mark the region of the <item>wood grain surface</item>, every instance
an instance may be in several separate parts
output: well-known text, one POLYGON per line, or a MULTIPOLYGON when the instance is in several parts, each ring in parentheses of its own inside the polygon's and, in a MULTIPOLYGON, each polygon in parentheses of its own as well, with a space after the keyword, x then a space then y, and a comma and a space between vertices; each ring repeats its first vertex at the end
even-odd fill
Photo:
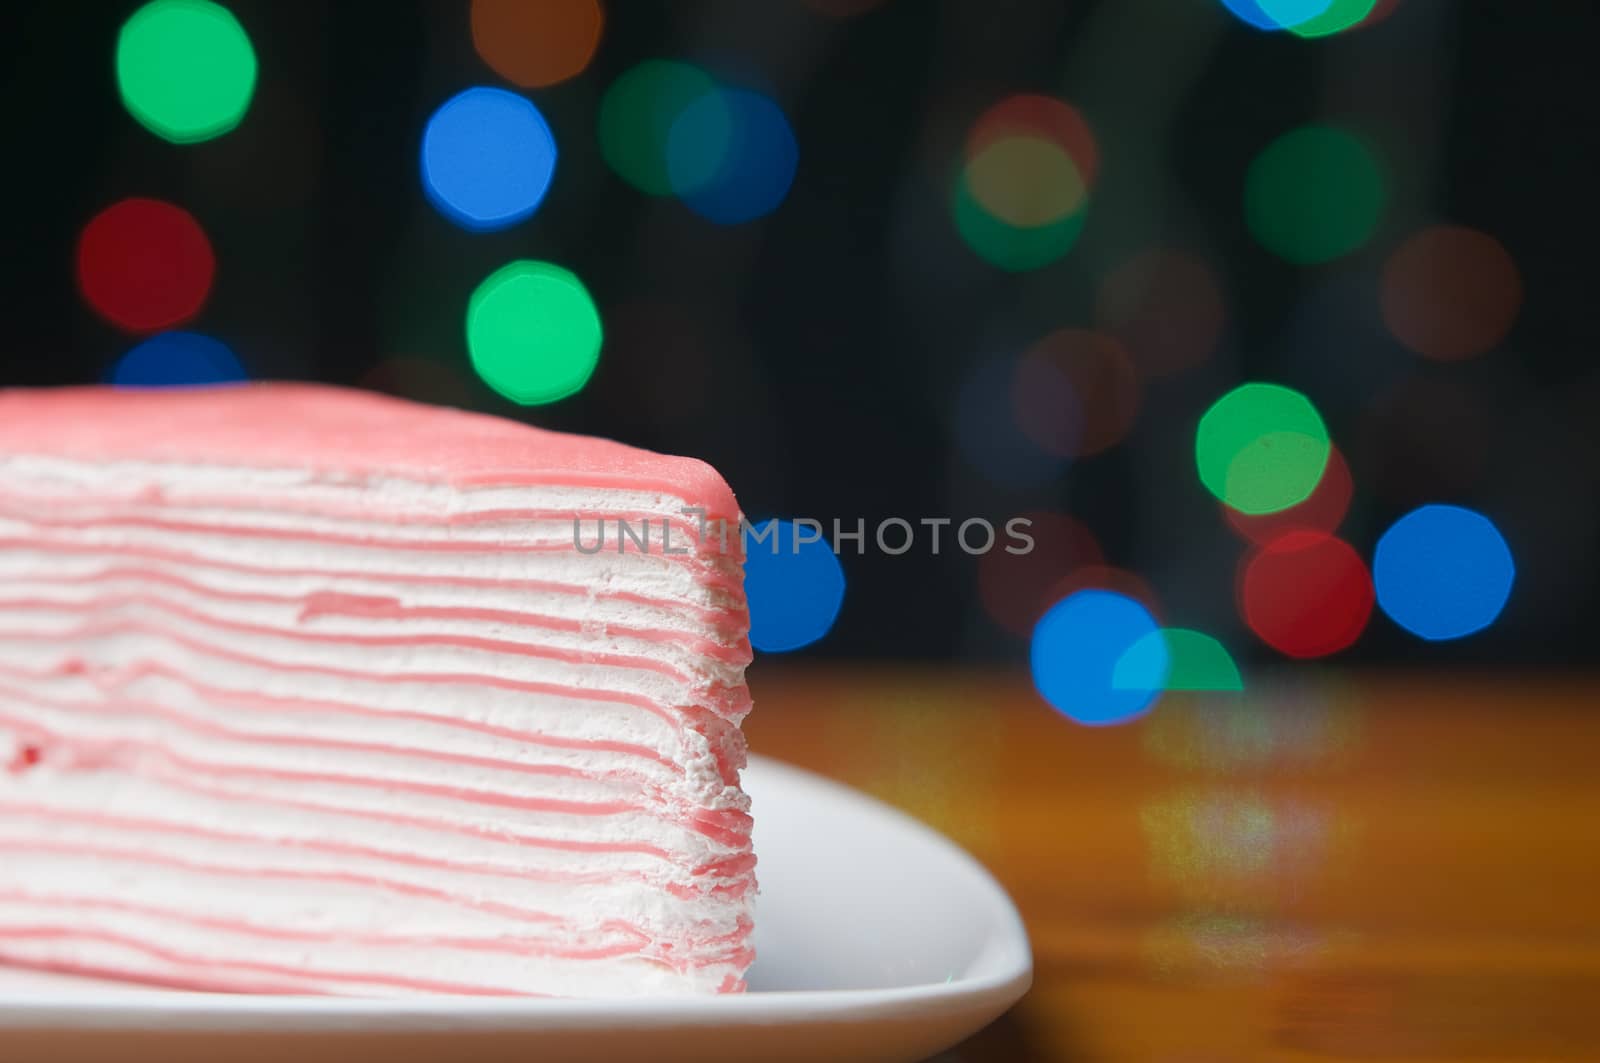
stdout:
POLYGON ((1025 917, 1036 952, 1036 986, 1013 1012, 944 1058, 959 1060, 1161 1060, 1184 1063, 1236 1060, 1600 1060, 1600 683, 1580 679, 1322 672, 1309 668, 1257 679, 1245 695, 1169 695, 1141 720, 1118 727, 1080 727, 1047 708, 1016 673, 882 669, 824 670, 760 665, 751 674, 757 707, 746 725, 753 749, 837 777, 916 815, 970 849, 1006 885, 1025 917))

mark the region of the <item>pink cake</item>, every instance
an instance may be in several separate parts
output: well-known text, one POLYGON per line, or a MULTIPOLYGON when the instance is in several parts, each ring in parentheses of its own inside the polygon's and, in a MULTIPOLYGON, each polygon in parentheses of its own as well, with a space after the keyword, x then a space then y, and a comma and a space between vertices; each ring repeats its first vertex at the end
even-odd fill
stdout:
POLYGON ((739 511, 727 485, 704 463, 358 392, 309 385, 266 384, 217 389, 0 391, 0 963, 223 991, 373 995, 428 993, 598 995, 732 992, 744 988, 754 882, 748 801, 740 789, 749 648, 736 534, 717 534, 739 511))

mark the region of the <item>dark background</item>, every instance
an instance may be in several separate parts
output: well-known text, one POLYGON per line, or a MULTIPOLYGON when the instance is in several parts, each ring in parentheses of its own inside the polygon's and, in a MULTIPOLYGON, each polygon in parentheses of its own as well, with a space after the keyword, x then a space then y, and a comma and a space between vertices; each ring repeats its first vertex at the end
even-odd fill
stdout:
MULTIPOLYGON (((1595 625, 1600 318, 1595 312, 1597 81, 1592 59, 1600 12, 1592 3, 1403 0, 1383 22, 1320 42, 1250 30, 1214 0, 1103 0, 1097 3, 891 0, 853 19, 828 18, 797 2, 611 3, 599 54, 581 77, 532 93, 562 149, 552 193, 531 221, 495 235, 459 231, 425 202, 415 160, 424 119, 446 98, 470 84, 503 84, 473 52, 464 2, 229 3, 252 37, 262 73, 245 123, 222 139, 178 149, 141 130, 119 103, 110 60, 118 28, 137 3, 51 2, 0 7, 5 123, 0 385, 93 383, 131 342, 86 308, 73 283, 74 242, 88 218, 122 196, 149 195, 184 205, 206 226, 219 260, 217 283, 196 327, 228 340, 251 375, 393 386, 429 398, 706 459, 724 472, 751 516, 991 518, 1040 509, 1070 512, 1092 527, 1110 561, 1142 576, 1169 621, 1216 634, 1239 658, 1275 658, 1238 620, 1232 585, 1243 546, 1192 472, 1195 420, 1217 396, 1247 378, 1281 381, 1313 397, 1354 474, 1356 499, 1340 531, 1364 556, 1391 520, 1422 501, 1451 501, 1481 509, 1500 525, 1519 564, 1517 587, 1499 623, 1461 644, 1424 645, 1376 613, 1361 641, 1338 660, 1461 665, 1590 665, 1595 625), (1224 338, 1206 365, 1147 384, 1139 419, 1123 444, 1026 490, 991 482, 957 447, 958 387, 973 366, 1062 327, 1092 325, 1097 282, 1128 255, 1159 244, 1208 260, 1227 294, 1224 338), (796 182, 776 213, 748 225, 719 229, 674 202, 643 197, 605 167, 593 131, 600 94, 621 72, 650 57, 684 57, 779 100, 801 146, 796 182), (966 129, 992 103, 1025 90, 1069 99, 1093 125, 1102 169, 1082 239, 1060 262, 1028 274, 988 267, 959 241, 946 204, 966 129), (584 393, 551 407, 521 410, 487 390, 467 368, 460 315, 475 284, 514 256, 556 260, 586 280, 607 326, 600 368, 584 393), (1359 129, 1380 149, 1391 178, 1388 209, 1367 247, 1328 266, 1290 267, 1253 242, 1240 213, 1243 176, 1253 155, 1287 129, 1320 118, 1359 129), (1460 364, 1429 364, 1398 345, 1378 319, 1374 292, 1384 257, 1404 235, 1434 221, 1466 224, 1498 236, 1519 267, 1526 297, 1511 336, 1487 355, 1460 364), (391 358, 412 360, 396 386, 391 358)), ((918 549, 899 557, 846 555, 848 593, 835 631, 805 654, 907 659, 1020 659, 1027 648, 979 609, 973 558, 918 549)))

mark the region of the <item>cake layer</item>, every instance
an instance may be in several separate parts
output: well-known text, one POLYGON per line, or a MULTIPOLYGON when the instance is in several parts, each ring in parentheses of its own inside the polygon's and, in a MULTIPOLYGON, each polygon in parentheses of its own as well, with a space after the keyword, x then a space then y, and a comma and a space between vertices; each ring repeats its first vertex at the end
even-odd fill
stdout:
POLYGON ((550 432, 479 414, 431 408, 359 392, 314 385, 274 383, 234 387, 147 391, 88 388, 0 392, 0 453, 45 459, 66 458, 94 465, 122 461, 262 470, 288 481, 302 477, 340 484, 391 477, 437 493, 440 488, 525 486, 621 489, 669 496, 706 509, 713 516, 737 518, 738 506, 722 477, 701 461, 651 453, 606 440, 550 432))
POLYGON ((0 846, 0 961, 223 989, 295 992, 672 993, 741 988, 754 883, 748 802, 738 788, 748 651, 733 497, 705 465, 460 413, 301 384, 187 391, 0 393, 0 846))

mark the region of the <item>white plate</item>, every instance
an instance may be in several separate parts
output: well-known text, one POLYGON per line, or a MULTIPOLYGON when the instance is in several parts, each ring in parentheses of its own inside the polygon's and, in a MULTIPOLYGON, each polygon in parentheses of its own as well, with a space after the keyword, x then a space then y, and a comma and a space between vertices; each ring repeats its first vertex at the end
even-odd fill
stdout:
POLYGON ((983 1027, 1023 994, 1031 980, 1031 955, 1023 925, 1005 892, 971 857, 923 825, 851 789, 766 758, 753 757, 744 781, 753 799, 761 884, 750 991, 744 995, 672 1000, 511 1000, 440 998, 394 1000, 222 995, 140 988, 0 969, 0 1059, 137 1059, 186 1060, 256 1059, 282 1063, 358 1058, 397 1063, 414 1060, 619 1060, 918 1060, 983 1027))

